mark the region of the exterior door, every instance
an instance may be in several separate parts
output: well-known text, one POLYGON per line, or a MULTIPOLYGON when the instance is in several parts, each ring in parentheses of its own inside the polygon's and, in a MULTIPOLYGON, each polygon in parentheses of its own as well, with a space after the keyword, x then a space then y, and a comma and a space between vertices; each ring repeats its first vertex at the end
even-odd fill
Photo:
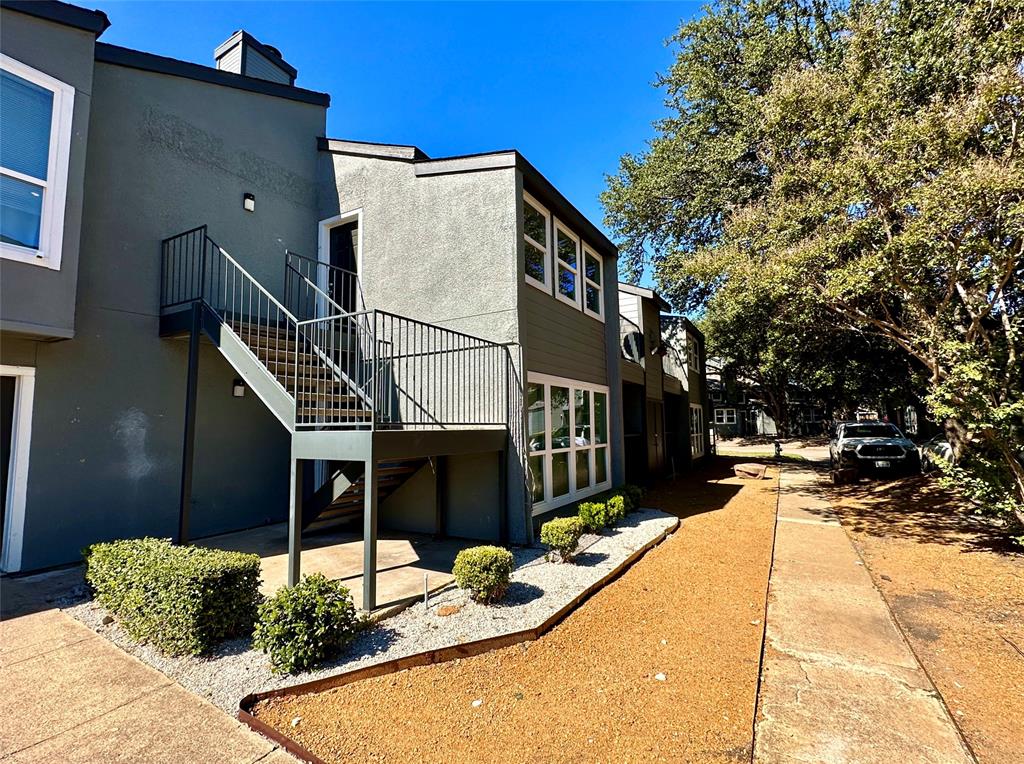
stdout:
POLYGON ((704 412, 702 407, 698 404, 690 404, 690 436, 691 458, 696 459, 704 456, 704 412))
POLYGON ((647 400, 647 409, 648 466, 651 476, 659 476, 664 473, 665 459, 664 407, 661 401, 647 400))
POLYGON ((328 285, 328 293, 333 301, 340 305, 347 313, 357 309, 356 292, 356 276, 358 265, 357 253, 359 232, 358 221, 351 221, 329 228, 329 262, 331 266, 328 285))

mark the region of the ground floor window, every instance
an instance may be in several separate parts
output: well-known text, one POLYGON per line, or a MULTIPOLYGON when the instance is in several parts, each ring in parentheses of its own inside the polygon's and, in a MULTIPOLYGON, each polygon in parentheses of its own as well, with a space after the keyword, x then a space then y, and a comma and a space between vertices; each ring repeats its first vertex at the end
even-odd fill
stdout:
POLYGON ((535 514, 583 498, 610 486, 608 387, 542 375, 530 375, 527 387, 527 430, 529 450, 529 469, 535 514))
POLYGON ((715 424, 736 424, 736 409, 716 408, 715 411, 715 424))
POLYGON ((690 404, 690 436, 691 458, 697 458, 704 455, 704 412, 702 407, 698 404, 690 404))
POLYGON ((0 568, 5 572, 15 572, 21 569, 22 542, 25 524, 28 466, 34 393, 35 369, 31 367, 0 366, 0 476, 3 503, 0 507, 0 568))

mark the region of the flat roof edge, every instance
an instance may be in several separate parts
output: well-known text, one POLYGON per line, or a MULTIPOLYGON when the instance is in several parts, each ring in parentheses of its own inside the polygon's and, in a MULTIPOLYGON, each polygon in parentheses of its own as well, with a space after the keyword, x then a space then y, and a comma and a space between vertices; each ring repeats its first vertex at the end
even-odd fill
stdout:
POLYGON ((395 159, 409 161, 416 161, 429 159, 425 153, 414 145, 389 144, 321 137, 318 141, 318 150, 328 152, 387 159, 395 159))
POLYGON ((96 42, 95 59, 100 62, 180 77, 310 104, 327 108, 330 104, 330 95, 261 79, 253 78, 201 65, 109 44, 96 42))
POLYGON ((0 0, 0 7, 91 32, 98 37, 110 26, 110 21, 104 12, 97 10, 92 10, 54 0, 0 0))

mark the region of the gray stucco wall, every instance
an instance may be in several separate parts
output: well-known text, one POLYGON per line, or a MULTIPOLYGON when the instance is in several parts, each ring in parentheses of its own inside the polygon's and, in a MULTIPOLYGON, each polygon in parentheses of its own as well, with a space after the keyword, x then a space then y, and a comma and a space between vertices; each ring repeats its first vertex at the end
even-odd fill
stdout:
POLYGON ((79 247, 82 218, 83 187, 93 86, 93 61, 95 36, 91 33, 6 9, 0 10, 0 47, 4 54, 70 85, 75 88, 60 270, 0 258, 0 328, 40 336, 68 337, 74 333, 76 293, 79 268, 79 247))
MULTIPOLYGON (((362 213, 362 258, 360 276, 367 307, 379 309, 508 345, 515 390, 521 390, 520 318, 518 300, 518 248, 519 234, 517 176, 514 167, 417 177, 412 162, 322 151, 320 155, 320 219, 324 220, 359 209, 362 213)), ((488 511, 479 504, 497 482, 496 469, 465 483, 474 474, 459 467, 466 459, 449 459, 450 469, 464 478, 450 493, 449 532, 453 535, 488 538, 494 533, 479 518, 491 511, 497 518, 498 502, 488 511)), ((508 455, 507 497, 511 540, 520 542, 528 540, 531 529, 527 516, 520 425, 514 428, 508 455)), ((494 455, 480 455, 493 467, 494 455)), ((313 246, 302 253, 317 256, 313 246)), ((513 423, 522 417, 513 412, 513 423)))
MULTIPOLYGON (((97 62, 95 70, 86 175, 76 339, 2 349, 4 354, 32 354, 37 371, 23 561, 24 570, 73 561, 86 543, 144 533, 169 536, 176 527, 183 424, 187 343, 158 337, 160 239, 206 222, 212 237, 278 294, 283 282, 283 248, 310 249, 316 240, 316 138, 324 129, 324 108, 176 77, 97 62), (242 211, 242 193, 256 195, 256 213, 242 211)), ((251 392, 241 400, 230 397, 234 372, 211 345, 204 344, 201 355, 192 531, 197 536, 258 525, 287 517, 289 448, 286 432, 251 392)))

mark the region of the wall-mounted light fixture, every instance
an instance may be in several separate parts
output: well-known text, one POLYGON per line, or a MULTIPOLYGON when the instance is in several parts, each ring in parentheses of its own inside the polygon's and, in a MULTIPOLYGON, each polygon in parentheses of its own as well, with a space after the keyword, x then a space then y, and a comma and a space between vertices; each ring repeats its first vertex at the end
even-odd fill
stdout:
POLYGON ((244 397, 245 393, 246 387, 242 379, 235 379, 233 383, 232 392, 233 397, 240 398, 244 397))
POLYGON ((243 194, 243 207, 246 211, 250 212, 254 212, 255 208, 255 199, 254 194, 247 192, 243 194))

